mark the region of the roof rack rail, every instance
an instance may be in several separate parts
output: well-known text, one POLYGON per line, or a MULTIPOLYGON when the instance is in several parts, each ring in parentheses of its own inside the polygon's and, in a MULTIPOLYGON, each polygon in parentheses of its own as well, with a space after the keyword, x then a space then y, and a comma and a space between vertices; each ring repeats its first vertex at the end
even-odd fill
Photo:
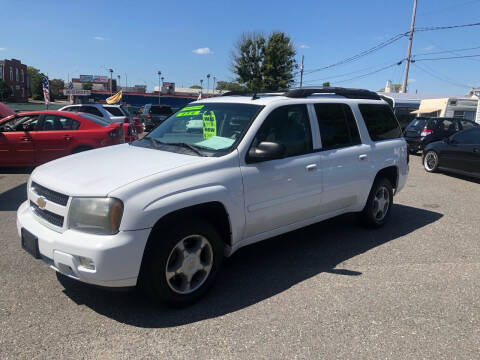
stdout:
POLYGON ((230 91, 223 94, 220 96, 252 96, 252 100, 258 99, 260 95, 265 96, 265 95, 270 96, 280 96, 285 94, 289 90, 268 90, 256 91, 245 90, 241 91, 230 91))
POLYGON ((376 93, 368 90, 362 89, 345 88, 337 87, 327 87, 323 88, 300 88, 289 90, 285 95, 286 97, 295 98, 304 98, 310 96, 314 94, 334 94, 346 97, 352 99, 364 99, 381 100, 380 96, 376 93))

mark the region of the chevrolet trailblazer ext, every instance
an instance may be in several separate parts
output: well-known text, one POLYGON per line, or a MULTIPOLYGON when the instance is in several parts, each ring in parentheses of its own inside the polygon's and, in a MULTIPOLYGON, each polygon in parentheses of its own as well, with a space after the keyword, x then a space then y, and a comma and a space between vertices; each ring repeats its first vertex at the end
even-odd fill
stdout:
POLYGON ((141 140, 68 156, 37 167, 28 181, 28 199, 18 208, 17 225, 22 247, 36 258, 41 259, 62 274, 86 283, 109 287, 129 287, 139 285, 158 301, 176 306, 184 306, 197 300, 213 284, 224 255, 229 256, 241 247, 347 212, 357 212, 363 224, 374 228, 382 226, 389 217, 394 195, 404 187, 408 172, 407 146, 398 123, 389 106, 374 93, 364 90, 336 88, 318 89, 303 88, 280 93, 258 94, 234 94, 197 101, 178 111, 141 140), (203 128, 188 132, 186 124, 193 120, 202 120, 203 128))

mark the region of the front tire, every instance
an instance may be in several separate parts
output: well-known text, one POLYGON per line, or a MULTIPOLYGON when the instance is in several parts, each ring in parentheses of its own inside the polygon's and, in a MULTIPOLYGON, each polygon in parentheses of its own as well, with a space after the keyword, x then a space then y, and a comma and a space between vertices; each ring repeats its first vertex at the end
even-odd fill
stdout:
POLYGON ((385 178, 380 178, 375 181, 370 192, 367 202, 363 210, 359 214, 359 219, 362 225, 369 228, 381 228, 389 219, 393 202, 393 188, 389 180, 385 178))
POLYGON ((175 307, 184 307, 195 302, 204 295, 213 283, 219 270, 223 257, 223 243, 216 229, 210 223, 197 221, 175 225, 170 231, 164 232, 159 229, 152 233, 154 245, 149 248, 142 276, 142 285, 153 301, 175 307))
POLYGON ((423 159, 423 164, 426 171, 432 173, 437 171, 438 169, 439 162, 438 155, 435 151, 431 150, 427 151, 423 159))

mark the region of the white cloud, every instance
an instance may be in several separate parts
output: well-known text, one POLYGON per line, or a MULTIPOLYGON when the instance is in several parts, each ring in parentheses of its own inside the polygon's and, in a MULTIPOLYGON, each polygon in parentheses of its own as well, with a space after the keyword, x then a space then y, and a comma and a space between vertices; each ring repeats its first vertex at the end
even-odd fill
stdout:
POLYGON ((430 45, 426 47, 422 50, 427 51, 431 51, 435 49, 435 45, 430 45))
POLYGON ((311 47, 305 44, 301 44, 300 43, 299 48, 303 49, 307 49, 311 47))
POLYGON ((101 36, 96 36, 94 37, 93 38, 93 39, 99 41, 104 41, 109 39, 101 36))
POLYGON ((204 55, 213 54, 213 50, 212 52, 211 49, 207 47, 203 48, 200 48, 192 50, 192 52, 200 55, 204 55))
POLYGON ((409 78, 408 81, 409 83, 413 83, 417 81, 415 78, 409 78))
POLYGON ((6 50, 6 48, 0 47, 0 51, 2 51, 6 50))

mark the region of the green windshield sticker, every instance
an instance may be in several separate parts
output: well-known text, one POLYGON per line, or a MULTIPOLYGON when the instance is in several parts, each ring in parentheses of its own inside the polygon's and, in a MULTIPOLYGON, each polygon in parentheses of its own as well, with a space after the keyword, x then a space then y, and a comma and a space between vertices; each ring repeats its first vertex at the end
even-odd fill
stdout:
POLYGON ((205 111, 202 116, 203 120, 203 137, 204 139, 208 139, 216 135, 217 130, 216 125, 216 119, 215 115, 213 111, 205 111))
POLYGON ((193 105, 195 106, 191 106, 183 108, 182 111, 197 110, 203 109, 204 105, 193 105))
POLYGON ((184 111, 177 113, 176 117, 188 116, 192 116, 197 115, 200 113, 200 110, 196 110, 194 111, 184 111))

